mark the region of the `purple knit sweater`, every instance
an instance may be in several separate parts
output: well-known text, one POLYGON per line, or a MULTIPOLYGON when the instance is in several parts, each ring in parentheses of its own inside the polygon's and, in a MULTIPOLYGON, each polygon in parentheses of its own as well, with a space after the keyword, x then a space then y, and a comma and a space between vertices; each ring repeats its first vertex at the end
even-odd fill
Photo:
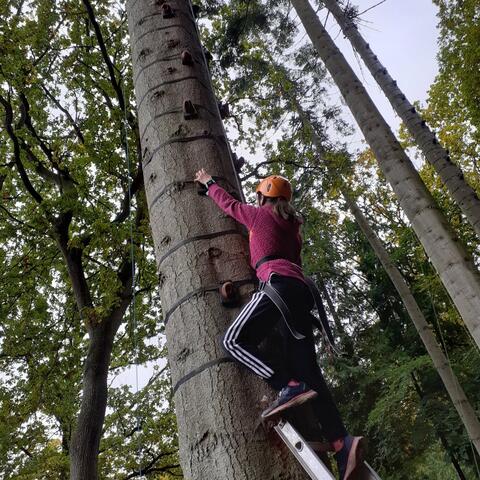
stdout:
POLYGON ((305 281, 301 265, 301 251, 302 241, 300 233, 300 222, 296 220, 286 220, 273 212, 272 205, 268 203, 261 207, 256 207, 239 202, 217 184, 212 184, 208 190, 208 194, 223 211, 248 228, 249 234, 250 260, 253 268, 261 258, 270 255, 277 255, 283 258, 265 262, 257 269, 256 274, 261 281, 267 281, 271 273, 276 273, 280 275, 296 278, 305 281))

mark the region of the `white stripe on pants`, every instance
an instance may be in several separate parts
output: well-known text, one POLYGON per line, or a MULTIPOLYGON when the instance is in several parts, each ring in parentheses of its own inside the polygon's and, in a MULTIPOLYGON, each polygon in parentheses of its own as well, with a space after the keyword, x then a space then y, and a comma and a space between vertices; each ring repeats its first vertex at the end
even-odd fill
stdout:
POLYGON ((228 329, 225 335, 223 343, 226 350, 240 362, 255 372, 256 374, 265 379, 269 378, 274 374, 273 370, 266 365, 257 358, 240 346, 237 341, 243 327, 263 297, 265 293, 262 291, 254 294, 250 302, 247 303, 236 319, 228 329))

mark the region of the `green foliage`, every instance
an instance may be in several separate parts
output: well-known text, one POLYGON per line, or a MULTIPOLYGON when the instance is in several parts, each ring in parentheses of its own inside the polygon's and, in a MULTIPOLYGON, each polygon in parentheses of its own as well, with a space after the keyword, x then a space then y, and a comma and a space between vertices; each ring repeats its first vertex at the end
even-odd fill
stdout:
MULTIPOLYGON (((0 89, 4 127, 0 132, 0 281, 3 289, 0 304, 0 475, 7 479, 68 479, 70 441, 79 408, 83 364, 89 344, 88 332, 106 322, 121 303, 130 260, 130 225, 134 227, 134 253, 137 263, 135 323, 131 310, 125 313, 113 347, 110 378, 131 374, 133 362, 164 365, 159 302, 155 289, 156 275, 141 185, 136 185, 131 203, 126 195, 129 180, 124 153, 126 139, 131 153, 131 181, 140 176, 124 5, 108 0, 97 1, 94 8, 113 67, 114 79, 110 76, 92 24, 81 2, 27 1, 0 2, 0 89), (78 299, 64 252, 80 255, 91 299, 79 314, 78 299), (68 223, 66 248, 61 248, 58 225, 60 219, 68 223), (128 128, 124 128, 125 105, 128 128)), ((226 125, 235 135, 234 144, 264 155, 260 162, 249 162, 242 174, 247 189, 268 173, 279 172, 293 179, 295 204, 304 217, 305 270, 322 284, 331 306, 338 342, 349 355, 331 363, 322 350, 319 356, 346 423, 353 433, 365 433, 374 447, 371 461, 385 479, 453 479, 452 456, 458 461, 468 478, 474 478, 472 448, 391 282, 349 214, 340 193, 347 186, 406 279, 438 340, 445 346, 454 369, 476 410, 480 410, 480 359, 458 315, 377 167, 371 151, 350 152, 345 144, 352 129, 341 116, 341 106, 331 103, 331 82, 311 47, 301 40, 289 5, 278 0, 221 2, 204 1, 203 42, 213 55, 211 66, 218 97, 229 101, 233 115, 226 125), (321 148, 312 141, 313 132, 320 138, 321 148)), ((440 70, 423 113, 474 185, 478 185, 478 35, 478 2, 435 0, 440 9, 441 42, 440 70)), ((177 453, 178 448, 168 371, 155 368, 148 384, 137 392, 121 384, 111 386, 100 454, 100 478, 122 478, 150 465, 149 478, 166 479, 180 475, 177 453)), ((430 169, 423 166, 421 175, 446 215, 475 254, 479 245, 430 169)))
POLYGON ((433 0, 439 8, 439 72, 429 91, 428 105, 425 110, 425 118, 438 132, 439 138, 448 149, 453 160, 460 165, 469 183, 478 190, 480 188, 478 162, 480 138, 480 78, 478 74, 478 66, 480 62, 480 6, 477 0, 454 1, 450 0, 433 0))
MULTIPOLYGON (((108 0, 94 3, 93 10, 102 35, 100 40, 83 2, 35 0, 0 2, 0 50, 2 58, 0 73, 0 115, 3 127, 0 131, 0 281, 3 287, 0 302, 0 368, 3 377, 0 392, 0 477, 7 479, 68 479, 70 446, 81 401, 83 367, 93 331, 111 321, 120 312, 119 330, 113 347, 111 377, 122 371, 132 378, 132 364, 162 361, 166 353, 158 340, 162 330, 155 268, 143 190, 133 98, 129 45, 127 40, 126 17, 123 4, 108 0), (135 326, 131 309, 125 312, 125 297, 131 301, 131 241, 136 263, 135 326), (104 42, 114 75, 109 71, 99 43, 104 42), (125 156, 127 142, 130 155, 130 173, 125 156), (127 194, 131 182, 132 200, 127 194)), ((124 420, 132 423, 132 410, 148 420, 139 433, 153 456, 145 452, 145 462, 151 462, 150 469, 173 465, 171 472, 178 473, 176 435, 167 378, 154 376, 151 383, 134 393, 130 388, 111 388, 103 441, 116 444, 99 454, 103 478, 115 478, 132 473, 137 447, 118 425, 120 411, 124 420)))

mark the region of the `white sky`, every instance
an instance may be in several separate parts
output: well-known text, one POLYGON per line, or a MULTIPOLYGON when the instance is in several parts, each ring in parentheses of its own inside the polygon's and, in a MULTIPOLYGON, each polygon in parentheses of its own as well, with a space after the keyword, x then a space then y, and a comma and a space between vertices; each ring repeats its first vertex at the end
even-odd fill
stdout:
MULTIPOLYGON (((426 101, 429 87, 433 82, 438 70, 437 63, 437 16, 438 8, 429 0, 387 0, 361 16, 362 20, 359 30, 374 52, 403 92, 412 103, 417 100, 426 101)), ((395 133, 401 123, 368 70, 353 53, 353 49, 348 41, 343 38, 339 28, 330 14, 327 26, 329 32, 366 88, 375 103, 395 133)), ((360 13, 376 4, 381 0, 353 0, 351 4, 358 5, 360 13)), ((326 18, 323 9, 320 17, 326 18)), ((356 125, 351 116, 351 123, 356 125)), ((357 138, 362 138, 360 133, 357 138)))

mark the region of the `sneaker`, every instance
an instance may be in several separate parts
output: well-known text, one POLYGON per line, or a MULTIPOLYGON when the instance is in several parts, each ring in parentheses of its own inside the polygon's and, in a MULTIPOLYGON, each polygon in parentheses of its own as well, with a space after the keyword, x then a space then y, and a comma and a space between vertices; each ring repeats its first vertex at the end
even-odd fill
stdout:
POLYGON ((278 397, 262 414, 262 418, 266 418, 291 407, 299 405, 318 395, 316 391, 309 389, 305 383, 301 382, 296 386, 287 386, 281 390, 278 397))
POLYGON ((355 437, 348 435, 343 440, 343 447, 334 455, 337 462, 340 480, 354 480, 355 476, 363 465, 365 454, 365 441, 364 437, 355 437))

